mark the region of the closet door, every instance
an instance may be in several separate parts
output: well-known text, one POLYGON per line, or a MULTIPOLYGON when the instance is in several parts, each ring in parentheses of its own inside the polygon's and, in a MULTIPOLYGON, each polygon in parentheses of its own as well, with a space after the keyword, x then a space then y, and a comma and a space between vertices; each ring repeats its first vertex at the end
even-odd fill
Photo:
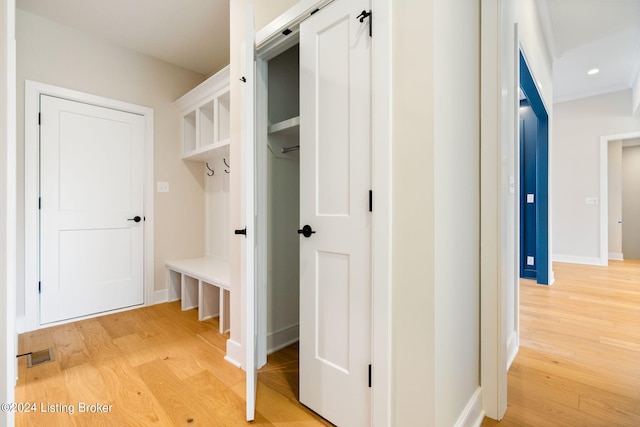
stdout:
POLYGON ((244 206, 245 227, 245 244, 243 248, 245 264, 243 274, 246 303, 246 325, 245 329, 246 337, 245 348, 246 392, 246 421, 253 421, 255 417, 257 377, 257 329, 256 325, 257 311, 256 266, 256 249, 255 190, 255 125, 254 121, 255 107, 255 43, 253 7, 250 3, 247 7, 245 29, 245 41, 242 46, 243 61, 242 106, 243 111, 241 137, 243 148, 243 156, 244 186, 242 193, 245 197, 243 202, 244 206))
POLYGON ((360 20, 361 11, 370 9, 368 0, 336 0, 300 25, 300 124, 301 132, 300 167, 301 171, 300 242, 300 401, 336 425, 345 426, 363 426, 371 424, 371 406, 369 382, 369 367, 371 356, 371 214, 369 210, 369 193, 371 186, 371 44, 368 16, 360 20))

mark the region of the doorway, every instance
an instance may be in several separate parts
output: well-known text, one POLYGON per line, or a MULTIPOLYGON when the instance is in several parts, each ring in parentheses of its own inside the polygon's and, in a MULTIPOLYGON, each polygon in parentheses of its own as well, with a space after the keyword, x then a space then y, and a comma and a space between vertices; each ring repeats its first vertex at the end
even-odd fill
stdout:
POLYGON ((520 75, 520 88, 522 92, 520 108, 520 244, 520 277, 534 279, 540 284, 549 285, 549 237, 548 226, 549 222, 548 201, 548 142, 549 138, 548 121, 548 115, 534 79, 522 51, 519 53, 520 75))
POLYGON ((333 2, 302 23, 299 29, 279 46, 258 52, 257 135, 257 239, 258 327, 268 325, 264 343, 258 331, 257 367, 264 363, 267 353, 299 338, 300 402, 336 424, 367 425, 371 420, 370 366, 371 362, 371 214, 371 41, 366 20, 356 18, 367 5, 338 0, 333 2), (265 306, 261 315, 260 300, 265 306))
POLYGON ((636 188, 632 183, 637 183, 638 157, 637 153, 640 152, 640 131, 621 134, 602 136, 600 140, 600 165, 601 169, 600 180, 600 198, 601 202, 600 213, 600 265, 608 265, 608 260, 634 259, 637 255, 638 229, 636 222, 636 215, 632 214, 639 208, 635 205, 638 195, 636 188), (623 172, 626 177, 626 192, 623 187, 623 172), (627 214, 623 215, 623 203, 627 214))
MULTIPOLYGON (((140 118, 139 129, 141 133, 142 143, 138 150, 143 164, 140 173, 141 184, 139 191, 141 212, 128 211, 121 220, 132 230, 136 227, 143 236, 138 244, 143 246, 137 250, 142 254, 142 263, 139 267, 143 282, 142 289, 138 291, 136 305, 152 305, 154 298, 153 211, 153 192, 149 191, 153 186, 153 109, 32 81, 25 81, 25 117, 31 117, 35 119, 25 121, 25 284, 25 313, 24 324, 19 328, 19 332, 35 330, 43 326, 40 310, 41 296, 39 291, 40 273, 40 234, 46 229, 41 227, 39 207, 42 175, 39 167, 41 154, 39 145, 41 128, 38 119, 41 97, 64 100, 76 104, 91 106, 100 109, 106 109, 140 118), (140 217, 139 222, 134 221, 136 216, 140 217)), ((74 313, 71 318, 80 318, 89 317, 102 313, 101 308, 92 312, 74 313)), ((64 319, 50 320, 49 325, 69 321, 64 319)), ((115 308, 111 306, 108 310, 124 309, 125 305, 115 308)), ((90 171, 92 163, 81 166, 90 171)), ((92 197, 98 197, 100 192, 96 191, 92 197)))

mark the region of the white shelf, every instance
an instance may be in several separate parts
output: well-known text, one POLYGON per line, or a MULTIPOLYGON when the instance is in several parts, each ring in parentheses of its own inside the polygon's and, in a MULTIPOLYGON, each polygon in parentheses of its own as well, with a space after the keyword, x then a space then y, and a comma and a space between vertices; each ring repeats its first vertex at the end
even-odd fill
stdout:
POLYGON ((229 147, 230 139, 226 139, 217 143, 204 146, 192 151, 186 152, 180 157, 184 160, 197 161, 207 161, 212 159, 219 154, 217 151, 222 148, 229 147))
POLYGON ((229 66, 225 68, 196 87, 175 102, 176 106, 180 109, 183 117, 183 128, 182 159, 194 161, 207 161, 217 154, 216 149, 229 145, 230 131, 230 105, 229 66))
POLYGON ((198 317, 200 321, 219 316, 219 330, 221 334, 227 332, 229 323, 229 309, 230 277, 228 260, 224 260, 213 257, 203 257, 199 258, 171 261, 166 262, 168 287, 169 291, 169 301, 181 300, 181 310, 198 309, 198 317))
POLYGON ((297 158, 297 151, 290 151, 283 154, 282 149, 298 146, 300 145, 300 128, 300 117, 294 117, 268 126, 268 143, 272 152, 276 157, 287 158, 297 158))
POLYGON ((277 134, 280 135, 289 134, 297 136, 299 135, 300 118, 298 116, 270 125, 267 132, 271 135, 277 134))

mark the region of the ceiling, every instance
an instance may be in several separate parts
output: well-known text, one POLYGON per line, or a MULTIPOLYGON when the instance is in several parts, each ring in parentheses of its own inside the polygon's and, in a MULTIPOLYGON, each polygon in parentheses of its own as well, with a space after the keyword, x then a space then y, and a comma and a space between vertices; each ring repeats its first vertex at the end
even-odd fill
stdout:
POLYGON ((103 40, 165 61, 205 75, 211 75, 229 63, 229 0, 20 0, 16 0, 16 6, 21 9, 84 32, 103 40))
MULTIPOLYGON (((210 75, 229 63, 229 0, 17 0, 17 7, 87 33, 104 40, 206 75, 210 75)), ((640 70, 640 0, 536 0, 545 32, 553 57, 554 101, 559 102, 629 88, 640 70), (600 73, 588 77, 587 70, 599 67, 600 73)))
POLYGON ((536 0, 547 40, 554 58, 553 68, 554 102, 558 102, 630 88, 640 70, 640 0, 536 0), (590 76, 586 72, 595 68, 600 69, 599 73, 590 76))

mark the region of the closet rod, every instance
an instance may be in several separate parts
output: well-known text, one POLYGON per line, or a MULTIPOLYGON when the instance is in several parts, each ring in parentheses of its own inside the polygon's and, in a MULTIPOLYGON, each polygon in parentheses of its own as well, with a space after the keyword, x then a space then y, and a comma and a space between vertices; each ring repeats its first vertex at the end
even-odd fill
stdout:
POLYGON ((297 146, 285 147, 281 148, 281 153, 287 153, 292 151, 296 151, 299 150, 300 146, 299 145, 295 145, 297 146))

